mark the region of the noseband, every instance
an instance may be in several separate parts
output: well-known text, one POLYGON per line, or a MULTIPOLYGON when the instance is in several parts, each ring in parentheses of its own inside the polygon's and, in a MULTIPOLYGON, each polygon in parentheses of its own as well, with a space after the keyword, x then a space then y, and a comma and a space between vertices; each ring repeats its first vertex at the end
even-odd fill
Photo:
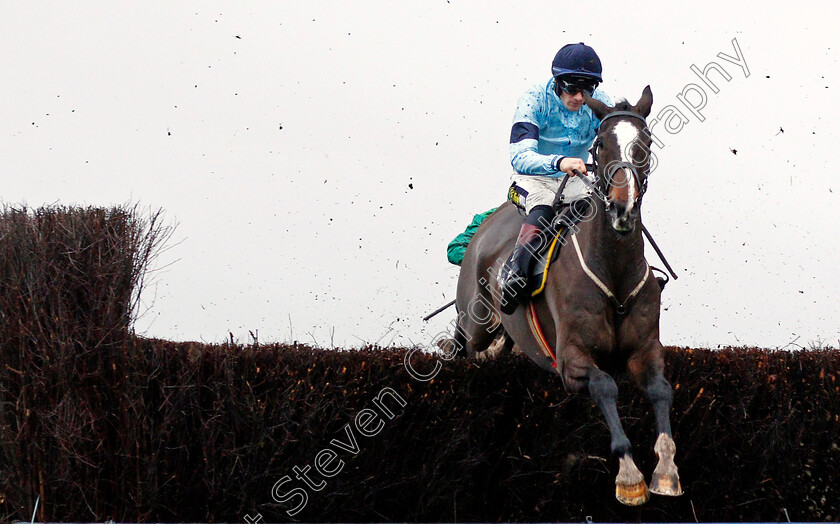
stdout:
MULTIPOLYGON (((621 169, 629 169, 639 188, 639 195, 637 201, 639 206, 647 188, 647 180, 646 176, 641 184, 637 183, 643 178, 639 175, 637 168, 633 163, 621 161, 611 161, 607 165, 604 171, 604 176, 596 178, 597 189, 599 190, 599 195, 606 205, 607 209, 611 209, 611 202, 606 196, 609 192, 615 173, 621 169)), ((646 119, 639 114, 631 111, 614 111, 605 116, 601 121, 601 125, 610 118, 621 117, 625 117, 634 118, 642 121, 645 131, 647 127, 646 119)), ((589 151, 592 158, 593 166, 593 172, 597 174, 598 170, 597 149, 604 144, 599 133, 589 151)))

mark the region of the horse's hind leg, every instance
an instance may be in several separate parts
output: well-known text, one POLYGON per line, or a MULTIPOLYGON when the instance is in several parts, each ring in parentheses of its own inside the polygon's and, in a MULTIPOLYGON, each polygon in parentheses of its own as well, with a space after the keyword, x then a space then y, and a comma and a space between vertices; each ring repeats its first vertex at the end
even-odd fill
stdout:
POLYGON ((664 366, 661 355, 661 345, 653 348, 653 353, 640 353, 640 358, 631 360, 628 367, 632 378, 644 390, 652 405, 657 424, 658 436, 654 449, 659 460, 651 479, 650 491, 656 494, 670 496, 678 496, 683 494, 681 487, 677 467, 674 461, 676 446, 672 436, 670 422, 670 410, 672 403, 673 392, 670 384, 664 376, 662 370, 664 366))
POLYGON ((611 452, 619 459, 619 470, 616 480, 616 498, 623 504, 633 506, 644 504, 649 498, 649 493, 643 475, 634 463, 631 453, 631 444, 625 433, 620 421, 617 408, 618 388, 612 377, 592 364, 587 370, 588 386, 589 394, 601 410, 605 418, 611 434, 611 452))
POLYGON ((495 338, 495 330, 489 330, 485 327, 468 320, 463 326, 459 323, 458 329, 456 331, 455 343, 465 350, 463 353, 466 357, 474 358, 480 353, 486 350, 493 342, 495 338))
POLYGON ((510 354, 513 343, 512 339, 506 335, 503 329, 499 329, 495 335, 494 339, 487 349, 481 352, 477 353, 476 357, 480 360, 488 360, 497 358, 501 356, 510 354))
POLYGON ((458 320, 454 338, 454 343, 459 350, 465 350, 464 355, 475 358, 476 353, 483 351, 492 343, 501 327, 499 314, 490 300, 485 296, 477 294, 458 315, 458 320))
POLYGON ((512 353, 512 349, 514 345, 514 341, 509 334, 505 333, 502 334, 504 341, 499 353, 501 355, 508 355, 512 353))

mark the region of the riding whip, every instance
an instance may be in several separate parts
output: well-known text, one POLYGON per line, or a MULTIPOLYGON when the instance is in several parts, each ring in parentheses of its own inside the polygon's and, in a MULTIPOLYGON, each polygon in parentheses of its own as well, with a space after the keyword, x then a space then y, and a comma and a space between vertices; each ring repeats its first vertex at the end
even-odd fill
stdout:
POLYGON ((448 303, 442 306, 431 313, 424 317, 423 318, 424 321, 427 321, 434 316, 440 313, 451 306, 457 301, 453 300, 448 303))

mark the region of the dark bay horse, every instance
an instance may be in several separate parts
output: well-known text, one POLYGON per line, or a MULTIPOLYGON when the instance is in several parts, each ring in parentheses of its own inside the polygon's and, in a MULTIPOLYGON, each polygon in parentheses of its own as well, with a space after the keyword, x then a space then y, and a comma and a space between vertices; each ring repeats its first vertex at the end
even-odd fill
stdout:
POLYGON ((622 427, 617 410, 618 387, 607 370, 626 369, 634 384, 644 391, 652 404, 659 434, 654 447, 659 460, 651 479, 650 492, 674 496, 682 494, 674 457, 676 448, 671 433, 669 415, 673 390, 664 376, 663 348, 659 340, 660 286, 644 257, 640 205, 647 183, 651 138, 645 122, 653 101, 649 85, 634 107, 625 101, 612 108, 586 96, 586 103, 602 122, 593 147, 593 159, 597 165, 595 188, 587 216, 570 230, 557 259, 551 264, 543 292, 508 315, 500 311, 501 294, 495 277, 513 247, 524 218, 509 201, 484 221, 467 248, 459 277, 456 302, 459 313, 453 349, 465 349, 468 356, 484 350, 501 331, 535 362, 547 371, 558 374, 568 392, 587 392, 602 411, 611 435, 611 451, 620 463, 616 481, 616 498, 624 504, 638 505, 648 501, 649 493, 644 477, 633 461, 630 443, 622 427))

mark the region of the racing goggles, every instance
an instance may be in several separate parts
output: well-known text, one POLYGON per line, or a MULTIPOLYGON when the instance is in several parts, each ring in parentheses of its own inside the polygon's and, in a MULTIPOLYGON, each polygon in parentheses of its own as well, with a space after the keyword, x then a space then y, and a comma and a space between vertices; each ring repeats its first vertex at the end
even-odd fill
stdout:
POLYGON ((559 88, 571 95, 575 95, 581 92, 584 92, 591 97, 599 82, 593 78, 577 76, 561 76, 556 78, 556 81, 559 88))

